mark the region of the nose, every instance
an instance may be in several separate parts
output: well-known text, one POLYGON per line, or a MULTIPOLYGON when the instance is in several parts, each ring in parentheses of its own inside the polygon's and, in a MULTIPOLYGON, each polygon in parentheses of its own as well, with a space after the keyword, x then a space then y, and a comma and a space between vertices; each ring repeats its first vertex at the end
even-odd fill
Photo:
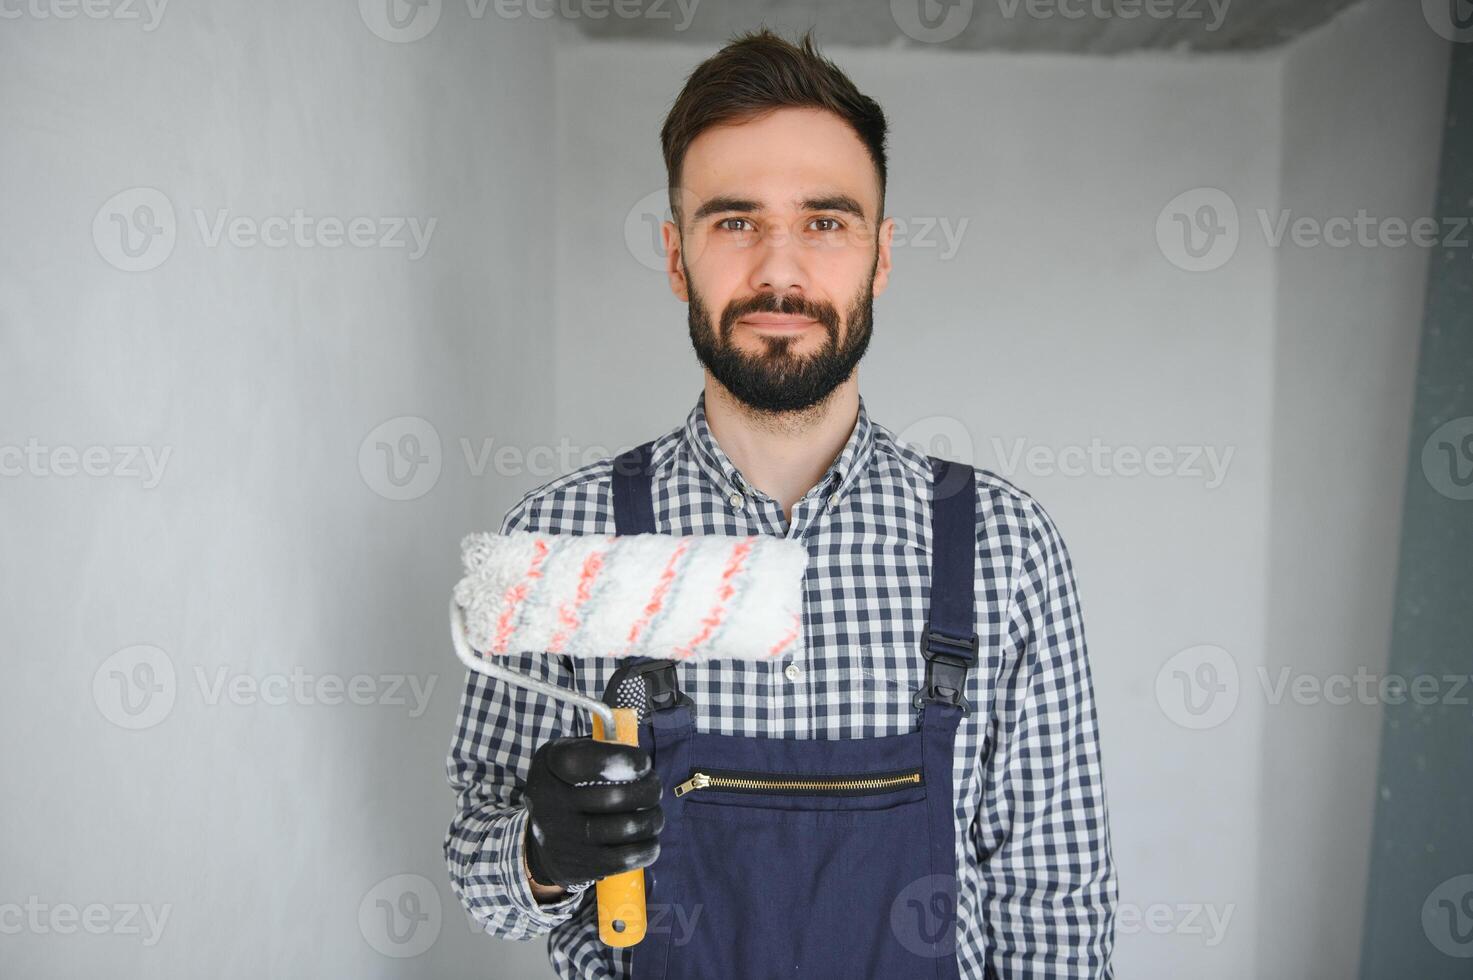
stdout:
POLYGON ((757 251, 753 261, 749 284, 754 292, 771 292, 780 297, 796 292, 801 296, 806 287, 807 276, 801 260, 801 246, 792 234, 778 233, 765 235, 754 247, 757 251))

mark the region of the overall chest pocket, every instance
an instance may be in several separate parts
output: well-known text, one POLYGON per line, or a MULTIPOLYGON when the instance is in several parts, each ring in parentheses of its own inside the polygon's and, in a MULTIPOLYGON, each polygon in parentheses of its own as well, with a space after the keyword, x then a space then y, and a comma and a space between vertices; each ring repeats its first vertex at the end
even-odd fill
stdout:
POLYGON ((705 764, 696 750, 669 799, 670 813, 650 894, 651 903, 685 928, 662 939, 659 954, 636 947, 635 960, 663 963, 663 970, 635 975, 674 978, 801 977, 807 980, 944 976, 955 954, 916 937, 907 900, 936 875, 927 809, 927 780, 922 765, 891 758, 883 768, 816 765, 767 770, 705 764))

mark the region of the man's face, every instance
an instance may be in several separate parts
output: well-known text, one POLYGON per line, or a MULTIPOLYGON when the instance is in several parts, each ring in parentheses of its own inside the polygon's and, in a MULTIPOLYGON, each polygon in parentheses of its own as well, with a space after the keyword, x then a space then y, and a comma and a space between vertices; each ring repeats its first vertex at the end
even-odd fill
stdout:
POLYGON ((662 229, 672 290, 688 302, 690 338, 703 365, 733 396, 755 410, 773 413, 799 411, 819 402, 850 377, 872 334, 872 301, 887 285, 893 220, 878 221, 878 178, 868 152, 849 126, 830 112, 812 109, 782 109, 748 122, 709 129, 690 144, 683 165, 681 196, 684 234, 668 221, 662 229))

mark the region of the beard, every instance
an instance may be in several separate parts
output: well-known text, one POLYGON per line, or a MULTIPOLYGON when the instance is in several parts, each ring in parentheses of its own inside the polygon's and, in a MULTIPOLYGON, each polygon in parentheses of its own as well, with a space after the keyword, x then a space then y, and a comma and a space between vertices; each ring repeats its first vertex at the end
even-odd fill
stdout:
POLYGON ((842 338, 838 313, 831 304, 788 294, 780 300, 770 291, 732 302, 722 311, 719 328, 713 328, 710 312, 685 269, 689 289, 688 320, 691 341, 702 364, 733 397, 754 411, 771 414, 803 411, 827 399, 837 387, 849 378, 868 347, 872 332, 873 310, 873 285, 876 266, 872 266, 868 280, 851 301, 843 325, 842 338), (730 341, 737 320, 754 313, 793 315, 817 320, 827 335, 820 349, 804 356, 793 352, 794 346, 808 335, 765 335, 760 338, 764 351, 754 354, 743 350, 730 341))

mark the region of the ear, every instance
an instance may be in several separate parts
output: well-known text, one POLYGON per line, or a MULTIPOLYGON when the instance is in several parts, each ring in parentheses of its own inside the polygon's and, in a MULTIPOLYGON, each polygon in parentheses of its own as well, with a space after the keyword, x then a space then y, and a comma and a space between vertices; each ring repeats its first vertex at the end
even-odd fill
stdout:
POLYGON ((681 260, 681 242, 678 226, 672 221, 663 221, 661 226, 662 242, 666 257, 666 270, 670 287, 675 296, 684 302, 689 302, 688 286, 681 260))
POLYGON ((891 247, 895 223, 893 218, 888 217, 883 220, 877 235, 877 254, 873 288, 873 296, 877 297, 882 294, 887 285, 892 265, 891 247))

